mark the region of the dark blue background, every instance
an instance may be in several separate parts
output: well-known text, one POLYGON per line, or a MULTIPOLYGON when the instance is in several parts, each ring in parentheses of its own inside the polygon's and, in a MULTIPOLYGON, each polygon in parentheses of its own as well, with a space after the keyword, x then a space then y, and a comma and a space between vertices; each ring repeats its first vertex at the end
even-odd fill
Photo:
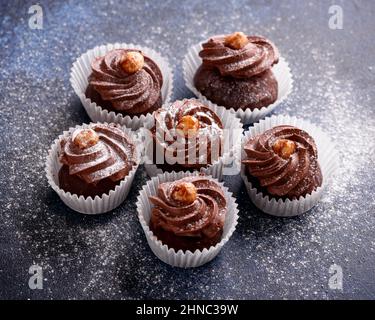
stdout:
POLYGON ((66 2, 41 0, 44 13, 44 30, 31 30, 28 26, 28 9, 32 1, 1 1, 0 60, 0 209, 0 298, 132 298, 193 298, 306 298, 375 298, 374 179, 375 121, 374 100, 375 6, 373 1, 225 1, 102 1, 98 2, 72 1, 66 2), (239 176, 226 179, 238 198, 241 218, 234 235, 214 261, 200 268, 187 270, 171 268, 160 261, 150 251, 136 216, 135 202, 140 188, 148 178, 141 166, 128 200, 112 213, 96 217, 83 216, 68 209, 48 185, 44 173, 44 162, 49 146, 64 129, 89 120, 69 83, 70 66, 80 54, 97 45, 114 42, 131 42, 152 47, 168 57, 175 70, 174 99, 193 96, 184 86, 181 70, 181 62, 188 47, 212 35, 235 31, 264 35, 272 39, 290 64, 295 81, 293 93, 274 113, 294 115, 308 119, 323 128, 336 143, 340 152, 340 168, 335 180, 315 208, 301 217, 289 219, 277 219, 261 213, 252 205, 239 176), (44 290, 30 290, 28 286, 28 269, 34 263, 44 267, 44 290), (331 30, 328 26, 330 4, 339 4, 344 10, 343 30, 331 30), (328 289, 329 267, 333 264, 341 265, 344 278, 342 291, 328 289))

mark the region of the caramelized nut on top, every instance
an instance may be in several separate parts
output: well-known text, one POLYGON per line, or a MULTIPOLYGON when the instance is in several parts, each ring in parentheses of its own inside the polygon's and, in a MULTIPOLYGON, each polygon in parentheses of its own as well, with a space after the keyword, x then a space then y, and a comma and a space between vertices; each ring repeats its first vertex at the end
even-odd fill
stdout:
POLYGON ((272 147, 275 153, 276 153, 280 156, 285 159, 287 159, 294 153, 296 149, 296 145, 294 141, 289 140, 285 139, 280 139, 276 140, 272 147))
POLYGON ((198 132, 200 126, 199 121, 198 119, 193 116, 187 115, 181 118, 176 127, 176 130, 179 135, 186 137, 191 137, 195 136, 198 132))
POLYGON ((92 129, 79 129, 74 132, 73 131, 72 140, 75 145, 81 149, 83 149, 91 147, 96 144, 99 140, 99 135, 92 129))
POLYGON ((139 52, 135 51, 127 51, 122 58, 121 66, 123 70, 127 73, 133 74, 143 68, 144 64, 144 59, 143 55, 139 52))
POLYGON ((242 49, 249 41, 246 35, 242 32, 235 32, 235 33, 228 35, 225 37, 224 44, 229 47, 236 50, 242 49))
POLYGON ((197 196, 197 190, 194 184, 193 184, 189 182, 181 182, 176 184, 173 188, 172 193, 171 195, 174 200, 177 201, 181 202, 185 204, 190 204, 194 202, 196 200, 197 196))

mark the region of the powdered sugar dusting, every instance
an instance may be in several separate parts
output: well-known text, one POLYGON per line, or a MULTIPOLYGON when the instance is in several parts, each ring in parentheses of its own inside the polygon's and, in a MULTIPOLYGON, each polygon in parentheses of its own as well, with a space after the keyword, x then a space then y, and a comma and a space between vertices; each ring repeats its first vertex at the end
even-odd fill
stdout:
POLYGON ((0 126, 1 162, 0 181, 2 219, 0 230, 1 257, 0 262, 0 296, 7 298, 194 298, 374 298, 375 287, 374 276, 375 241, 373 233, 375 201, 374 195, 375 127, 373 55, 375 43, 369 35, 375 28, 374 9, 372 1, 336 1, 344 8, 344 30, 329 30, 328 25, 328 4, 299 1, 238 1, 204 2, 191 0, 184 2, 135 1, 120 4, 115 1, 103 1, 92 3, 42 1, 45 19, 43 30, 29 30, 26 4, 3 3, 0 37, 1 51, 0 126), (267 36, 279 47, 280 53, 290 64, 294 79, 294 92, 273 113, 294 115, 311 121, 326 131, 336 144, 341 156, 340 169, 318 206, 302 217, 290 219, 276 219, 261 213, 251 204, 239 177, 225 179, 239 201, 240 219, 236 231, 215 260, 201 268, 189 270, 172 269, 161 262, 151 253, 136 215, 135 201, 139 190, 148 179, 142 167, 138 172, 127 201, 112 213, 98 217, 85 217, 73 212, 63 205, 44 177, 44 163, 47 151, 53 140, 66 129, 89 120, 69 83, 69 69, 78 56, 99 44, 119 42, 133 42, 156 49, 168 58, 175 70, 174 98, 192 97, 191 93, 184 85, 181 73, 181 61, 189 47, 215 34, 226 34, 235 31, 267 36), (29 290, 27 283, 29 278, 28 269, 33 263, 43 266, 44 290, 29 290), (329 266, 339 264, 343 270, 343 291, 329 289, 329 266))

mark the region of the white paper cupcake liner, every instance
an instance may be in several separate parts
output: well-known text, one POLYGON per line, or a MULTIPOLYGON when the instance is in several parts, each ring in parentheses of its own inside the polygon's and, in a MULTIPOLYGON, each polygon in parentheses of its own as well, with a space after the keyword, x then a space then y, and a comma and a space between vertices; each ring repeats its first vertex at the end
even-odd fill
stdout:
POLYGON ((288 200, 276 199, 264 194, 256 189, 248 179, 245 170, 245 166, 241 164, 241 176, 245 184, 248 194, 252 201, 258 208, 264 212, 275 216, 286 217, 297 216, 309 210, 318 203, 326 186, 329 184, 339 164, 339 155, 334 145, 329 138, 323 131, 307 121, 294 117, 280 115, 265 118, 257 123, 246 132, 242 140, 242 159, 246 159, 246 155, 243 146, 250 138, 278 125, 292 125, 306 131, 314 139, 317 146, 318 154, 318 161, 322 170, 323 180, 322 186, 318 188, 310 194, 295 200, 288 200))
POLYGON ((95 122, 100 122, 117 123, 133 130, 136 130, 142 126, 147 119, 152 118, 152 113, 147 113, 146 115, 136 116, 125 116, 119 113, 115 113, 114 111, 108 111, 86 97, 85 92, 88 85, 88 78, 92 71, 91 64, 94 58, 103 56, 108 52, 115 49, 137 49, 142 51, 147 56, 153 60, 159 67, 163 76, 163 84, 161 90, 163 104, 170 101, 173 89, 173 73, 166 58, 162 57, 159 53, 149 48, 133 44, 119 43, 114 43, 95 47, 80 56, 74 63, 71 70, 70 82, 75 92, 79 97, 83 105, 91 120, 95 122))
MULTIPOLYGON (((292 90, 293 86, 293 78, 288 64, 284 58, 280 57, 279 62, 271 68, 278 82, 278 96, 276 101, 272 104, 266 107, 258 108, 252 110, 249 108, 236 110, 233 108, 228 109, 232 112, 235 113, 238 118, 240 118, 243 124, 248 124, 253 123, 264 117, 271 112, 281 103, 285 100, 292 90)), ((183 61, 183 71, 185 83, 186 85, 200 100, 211 108, 217 108, 217 104, 213 103, 197 90, 194 84, 194 77, 197 70, 202 63, 202 59, 198 56, 202 48, 202 43, 198 43, 190 48, 183 61)))
POLYGON ((123 131, 135 141, 137 148, 137 163, 128 174, 115 189, 110 191, 108 194, 104 194, 101 196, 94 196, 96 198, 79 196, 63 190, 59 187, 58 174, 62 165, 59 159, 59 153, 61 150, 60 141, 70 133, 76 129, 81 128, 87 128, 95 123, 91 123, 89 124, 82 124, 63 132, 53 143, 50 149, 47 157, 45 170, 48 182, 64 203, 72 209, 78 212, 91 215, 104 213, 112 210, 120 205, 126 198, 130 190, 137 169, 140 162, 141 150, 142 146, 137 139, 137 137, 129 128, 123 127, 123 131))
POLYGON ((165 173, 153 178, 144 185, 138 197, 136 207, 137 205, 138 217, 146 236, 149 245, 154 254, 162 261, 172 266, 186 268, 200 266, 212 260, 219 252, 232 235, 236 227, 238 218, 238 209, 235 199, 225 186, 221 182, 220 184, 223 188, 227 202, 227 212, 221 241, 208 249, 200 250, 196 250, 195 252, 178 250, 177 253, 173 248, 169 248, 159 240, 158 240, 149 227, 149 223, 151 215, 152 205, 149 200, 149 196, 156 195, 159 184, 170 181, 174 181, 185 177, 198 175, 197 173, 177 172, 172 172, 170 173, 165 173))
MULTIPOLYGON (((240 119, 236 118, 234 114, 224 108, 218 106, 211 108, 218 116, 222 121, 224 129, 228 130, 228 138, 231 144, 224 154, 213 163, 204 168, 198 169, 196 170, 200 172, 211 176, 221 181, 224 175, 235 175, 240 172, 240 168, 235 160, 234 153, 236 149, 240 149, 243 129, 243 126, 240 119)), ((156 165, 148 162, 146 157, 144 166, 147 173, 150 177, 152 177, 165 172, 156 165)), ((144 129, 149 129, 154 126, 154 117, 153 119, 148 120, 144 129)), ((190 100, 198 100, 193 98, 191 99, 184 99, 181 101, 190 100)))

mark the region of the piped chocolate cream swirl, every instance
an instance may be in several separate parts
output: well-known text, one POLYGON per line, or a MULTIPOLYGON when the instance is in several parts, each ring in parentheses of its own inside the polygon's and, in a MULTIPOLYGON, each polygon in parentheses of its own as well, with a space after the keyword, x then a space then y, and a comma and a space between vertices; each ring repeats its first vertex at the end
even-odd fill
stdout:
POLYGON ((198 101, 194 99, 187 99, 182 101, 178 100, 171 104, 156 111, 154 115, 155 121, 155 125, 151 130, 155 143, 156 148, 155 152, 156 164, 159 163, 158 159, 166 160, 165 162, 171 164, 174 162, 184 167, 198 168, 204 166, 210 165, 218 159, 222 153, 223 133, 223 125, 220 119, 214 112, 198 101))
POLYGON ((231 35, 223 36, 217 36, 210 38, 207 42, 202 44, 202 49, 199 54, 203 61, 203 66, 217 68, 222 76, 230 76, 236 78, 249 78, 261 73, 271 68, 274 64, 278 63, 279 57, 279 53, 277 47, 270 41, 264 37, 256 36, 245 36, 242 32, 238 32, 231 35))
POLYGON ((193 251, 197 249, 201 250, 213 246, 220 241, 227 211, 227 205, 225 196, 221 186, 212 179, 204 176, 196 176, 192 177, 188 177, 172 182, 168 182, 160 184, 157 191, 157 196, 150 197, 150 201, 154 205, 150 221, 150 228, 159 240, 168 245, 170 248, 193 251))
POLYGON ((312 137, 306 132, 293 126, 285 125, 280 125, 272 128, 252 138, 245 143, 244 147, 247 157, 243 162, 249 174, 257 179, 261 187, 265 188, 268 193, 273 196, 292 199, 309 194, 322 184, 322 175, 318 160, 318 155, 316 145, 312 137))
POLYGON ((112 124, 108 125, 104 124, 94 124, 89 127, 77 129, 61 141, 60 161, 68 170, 69 175, 80 179, 82 183, 91 185, 93 187, 105 180, 116 182, 124 178, 136 163, 137 159, 135 144, 117 125, 112 124))
POLYGON ((208 99, 215 104, 236 110, 243 109, 248 109, 252 110, 267 107, 276 101, 278 96, 278 82, 271 68, 275 64, 279 62, 279 52, 275 45, 267 39, 259 36, 248 36, 241 32, 236 32, 231 34, 211 37, 207 42, 202 44, 202 50, 198 53, 202 59, 202 63, 196 71, 194 78, 194 84, 197 90, 208 99))
POLYGON ((102 100, 110 103, 113 108, 117 111, 131 115, 142 114, 155 110, 162 105, 161 89, 163 82, 162 74, 156 63, 146 56, 143 55, 140 50, 130 49, 117 49, 109 52, 104 56, 95 59, 92 63, 92 73, 89 77, 89 86, 86 93, 87 96, 94 96, 92 92, 92 88, 99 94, 102 100))

